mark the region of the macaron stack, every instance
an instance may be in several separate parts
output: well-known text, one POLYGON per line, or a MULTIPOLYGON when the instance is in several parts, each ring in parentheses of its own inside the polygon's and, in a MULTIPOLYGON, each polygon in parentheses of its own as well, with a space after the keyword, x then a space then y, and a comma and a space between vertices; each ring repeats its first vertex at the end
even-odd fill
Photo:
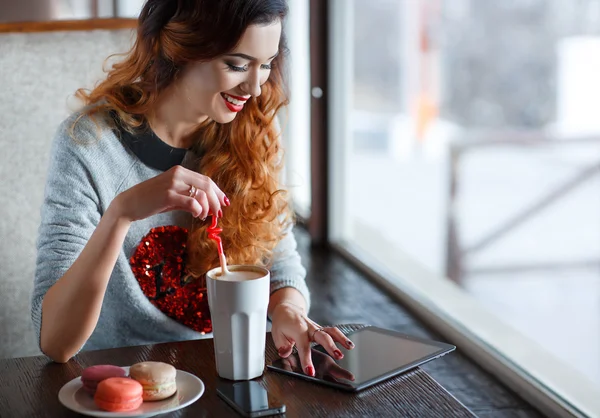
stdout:
POLYGON ((84 390, 93 396, 97 406, 105 411, 114 412, 126 412, 136 410, 145 401, 159 401, 173 396, 177 392, 176 379, 176 368, 166 363, 147 361, 131 365, 128 378, 124 369, 120 367, 111 365, 98 365, 89 367, 84 370, 81 377, 84 390))
POLYGON ((140 383, 143 388, 143 397, 144 401, 156 401, 165 399, 171 396, 177 391, 176 380, 176 369, 171 365, 160 362, 147 361, 136 364, 130 367, 129 376, 140 383))

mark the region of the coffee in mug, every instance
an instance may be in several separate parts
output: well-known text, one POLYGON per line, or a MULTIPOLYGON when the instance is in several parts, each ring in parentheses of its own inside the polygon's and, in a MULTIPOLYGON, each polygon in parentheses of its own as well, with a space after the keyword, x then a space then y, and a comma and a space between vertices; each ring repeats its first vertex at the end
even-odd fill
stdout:
POLYGON ((265 348, 267 313, 270 291, 270 274, 267 269, 256 266, 234 265, 228 266, 229 274, 223 274, 220 266, 206 273, 207 291, 212 323, 217 371, 220 377, 232 380, 249 380, 263 375, 265 360, 265 348))
POLYGON ((228 281, 241 281, 252 280, 260 278, 264 276, 264 272, 248 271, 239 271, 231 270, 232 265, 229 267, 229 273, 222 274, 221 272, 217 273, 215 276, 216 279, 228 281))

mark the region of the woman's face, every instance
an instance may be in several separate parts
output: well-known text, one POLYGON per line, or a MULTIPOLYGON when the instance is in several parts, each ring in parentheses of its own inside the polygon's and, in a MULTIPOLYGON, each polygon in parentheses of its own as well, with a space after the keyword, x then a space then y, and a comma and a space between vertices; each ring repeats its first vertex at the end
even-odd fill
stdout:
POLYGON ((232 121, 238 112, 242 110, 245 102, 261 95, 261 87, 267 80, 270 74, 271 63, 277 54, 282 30, 281 21, 266 25, 252 25, 247 28, 236 48, 229 53, 211 61, 192 64, 188 65, 184 70, 177 87, 178 94, 183 94, 198 117, 206 116, 219 123, 227 123, 232 121))

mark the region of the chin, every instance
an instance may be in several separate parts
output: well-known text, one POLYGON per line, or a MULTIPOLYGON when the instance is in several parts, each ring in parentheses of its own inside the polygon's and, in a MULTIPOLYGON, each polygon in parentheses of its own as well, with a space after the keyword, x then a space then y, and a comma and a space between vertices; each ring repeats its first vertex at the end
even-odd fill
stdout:
POLYGON ((237 114, 232 112, 233 113, 222 114, 224 113, 219 113, 215 115, 216 116, 212 118, 215 122, 222 124, 230 123, 231 122, 236 118, 237 114))

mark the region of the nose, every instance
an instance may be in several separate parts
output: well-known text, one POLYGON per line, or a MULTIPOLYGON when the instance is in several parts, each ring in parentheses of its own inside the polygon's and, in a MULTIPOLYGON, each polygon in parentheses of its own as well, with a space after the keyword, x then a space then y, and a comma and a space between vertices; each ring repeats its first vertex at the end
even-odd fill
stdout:
POLYGON ((261 86, 260 71, 254 70, 248 72, 248 77, 241 87, 244 91, 246 93, 254 97, 258 97, 261 93, 261 86))

